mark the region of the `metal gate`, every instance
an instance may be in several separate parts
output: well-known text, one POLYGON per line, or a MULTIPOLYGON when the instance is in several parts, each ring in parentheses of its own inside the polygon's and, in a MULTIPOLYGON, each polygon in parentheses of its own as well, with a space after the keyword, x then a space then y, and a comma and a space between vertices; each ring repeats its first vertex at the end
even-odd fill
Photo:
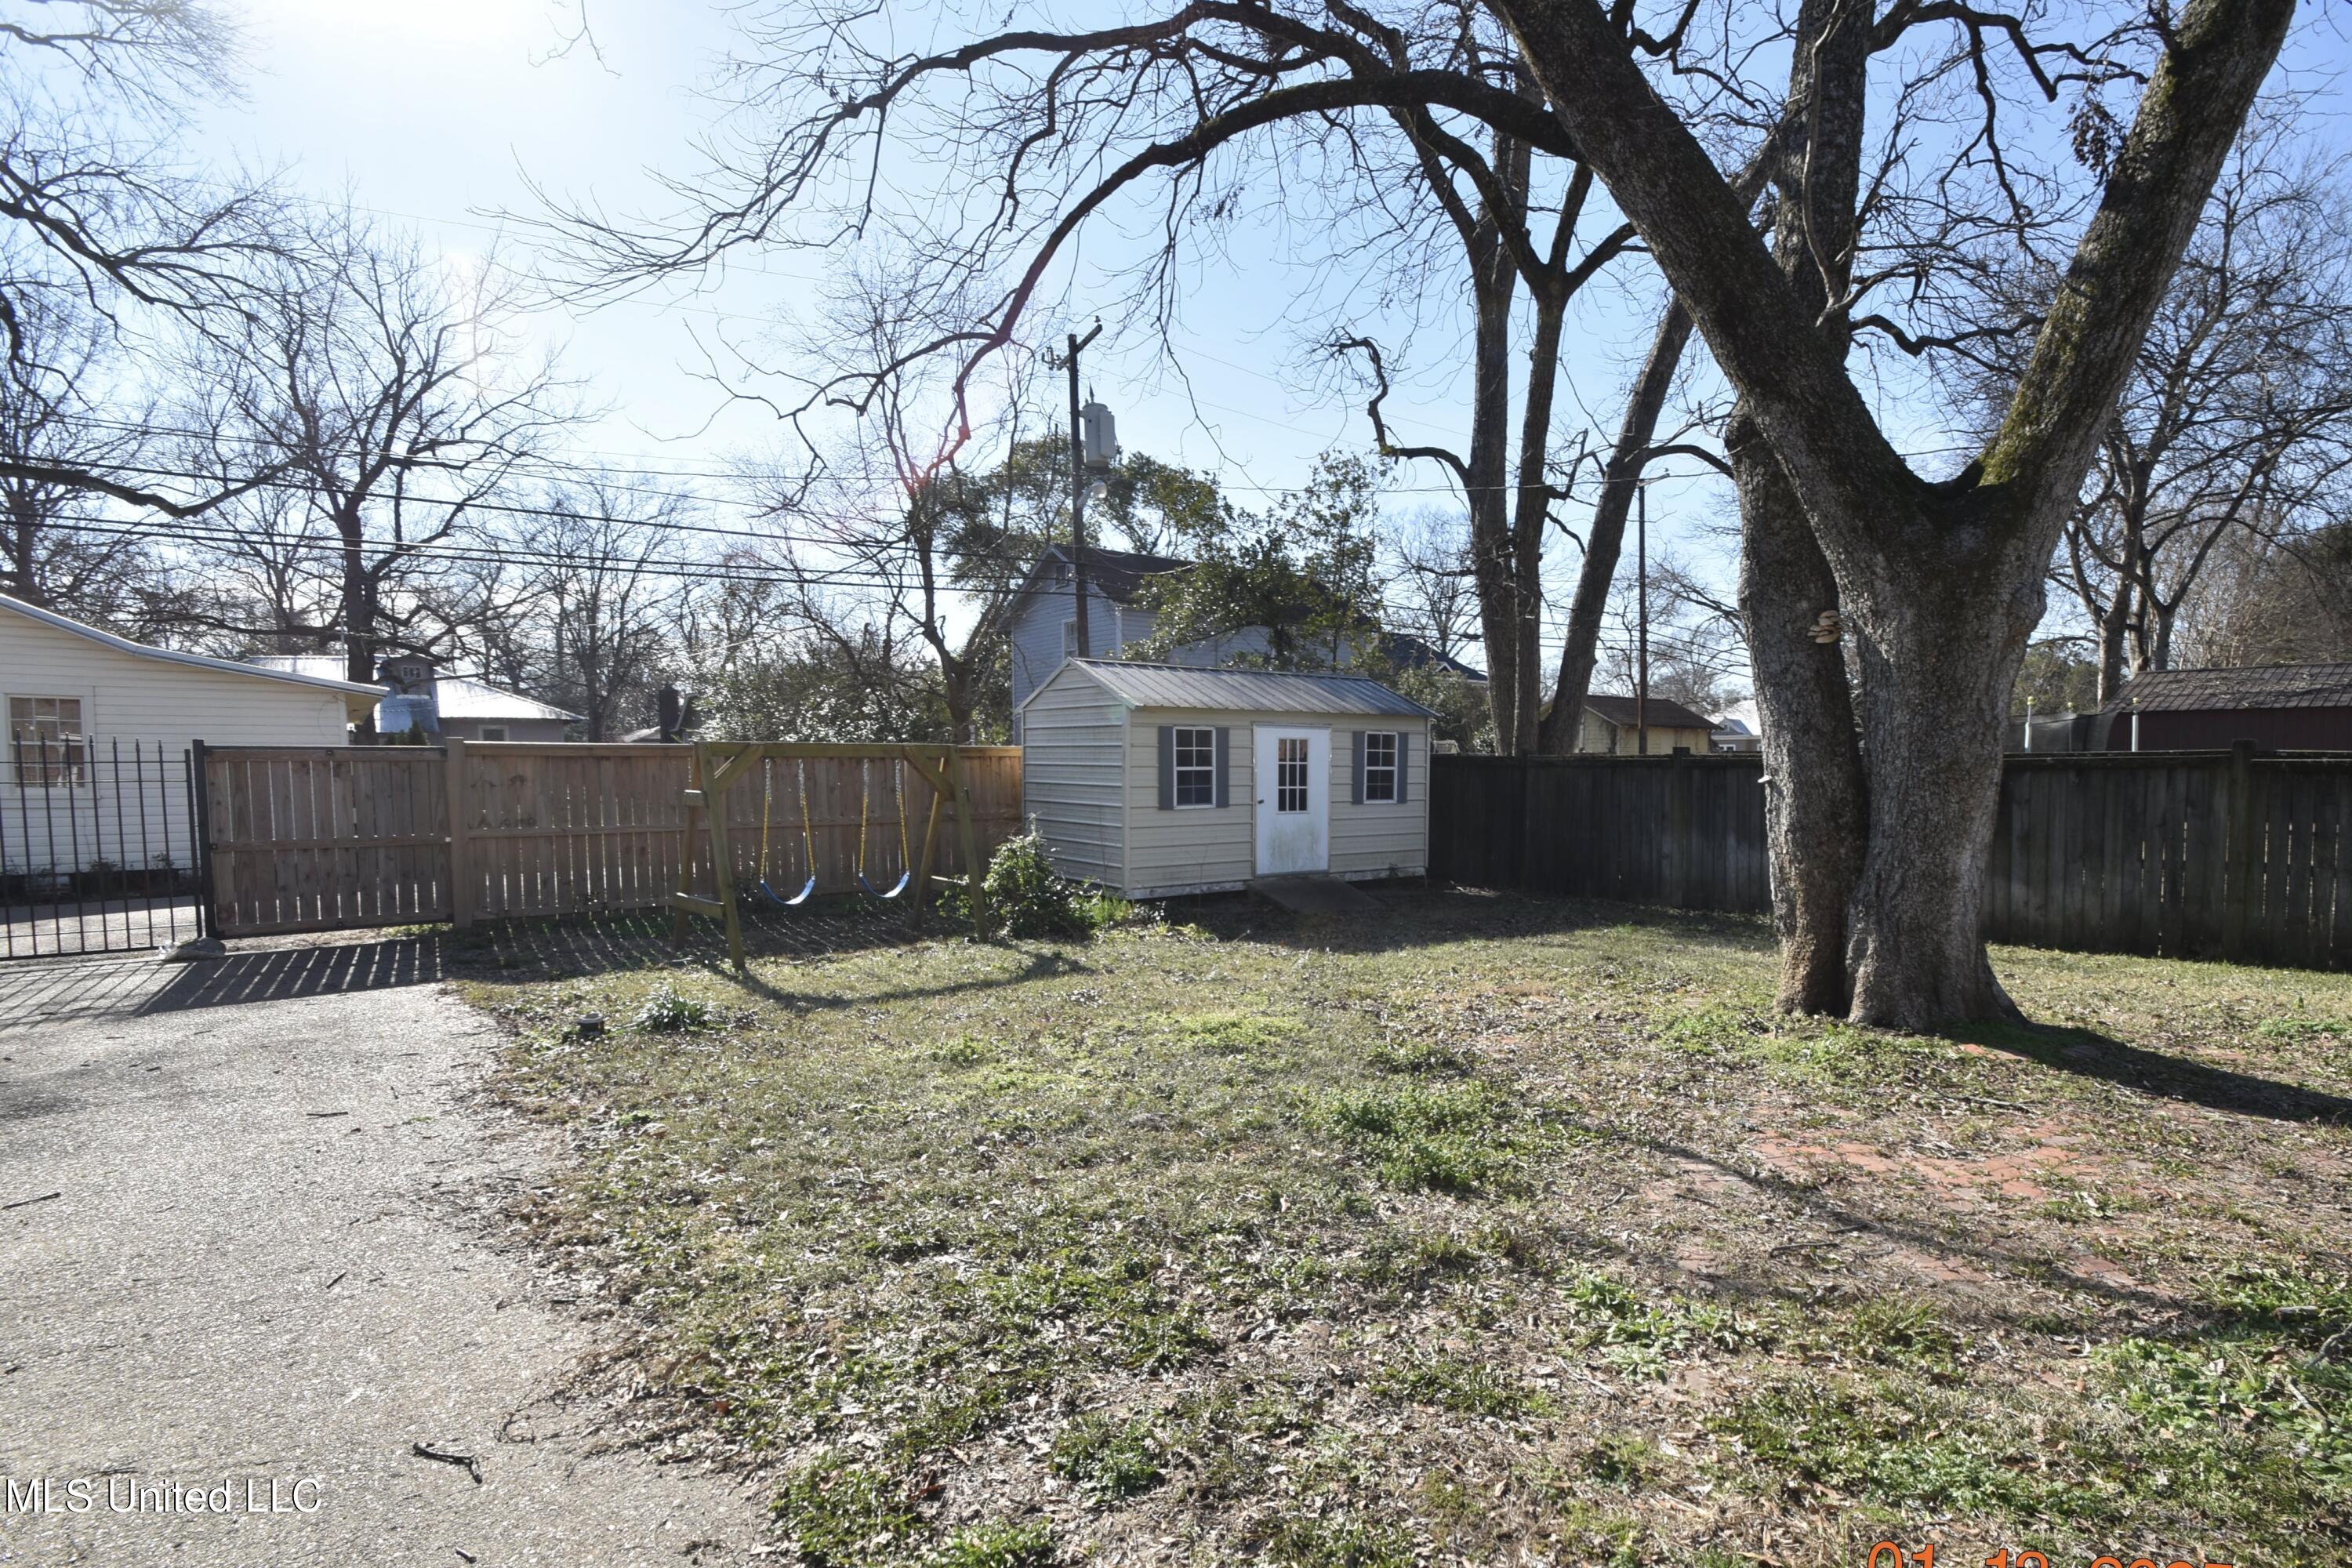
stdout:
POLYGON ((83 736, 11 738, 6 778, 0 782, 0 960, 135 951, 170 945, 205 933, 193 761, 188 751, 167 749, 162 742, 96 742, 83 736))

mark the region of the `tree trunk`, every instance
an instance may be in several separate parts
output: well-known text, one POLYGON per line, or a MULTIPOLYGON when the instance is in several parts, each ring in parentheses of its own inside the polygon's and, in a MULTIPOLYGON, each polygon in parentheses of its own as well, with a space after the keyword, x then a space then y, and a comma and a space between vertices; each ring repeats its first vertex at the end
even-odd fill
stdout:
MULTIPOLYGON (((1727 434, 1742 517, 1741 607, 1748 633, 1766 770, 1769 862, 1782 962, 1778 1004, 1790 1012, 1842 1014, 1852 1002, 1850 902, 1864 859, 1868 796, 1843 639, 1824 641, 1823 615, 1836 626, 1843 597, 1821 539, 1784 467, 1743 398, 1727 434)), ((1851 268, 1869 53, 1865 28, 1850 24, 1843 0, 1805 0, 1799 12, 1790 102, 1811 105, 1805 133, 1782 153, 1773 236, 1774 258, 1795 298, 1815 313, 1845 287, 1851 268)), ((1813 329, 1844 353, 1847 335, 1834 325, 1813 329)))
POLYGON ((1528 354, 1528 390, 1517 460, 1516 510, 1512 524, 1516 620, 1515 662, 1518 675, 1515 702, 1517 751, 1523 754, 1538 750, 1541 704, 1541 553, 1551 499, 1548 472, 1549 447, 1559 349, 1568 299, 1565 292, 1553 289, 1538 292, 1528 354))
POLYGON ((1966 1018, 2016 1018, 2018 1013, 1992 973, 1981 933, 1983 889, 2003 768, 2001 731, 2025 643, 2045 607, 2040 574, 2015 559, 2055 532, 1969 529, 1956 516, 1886 520, 1923 545, 1895 571, 1840 571, 1848 632, 1857 641, 1859 711, 1868 758, 1867 842, 1850 907, 1847 964, 1853 983, 1852 1020, 1886 1027, 1923 1030, 1966 1018), (1971 561, 1954 539, 2003 531, 2005 547, 1971 561))
MULTIPOLYGON (((1783 198, 1772 258, 1755 247, 1747 211, 1629 51, 1620 26, 1599 5, 1494 0, 1572 136, 1685 303, 1780 463, 1835 576, 1847 636, 1856 637, 1858 706, 1868 784, 1869 837, 1846 921, 1855 1021, 1917 1028, 1956 1018, 2015 1016, 1990 969, 1978 923, 2001 767, 2000 725, 2061 526, 2220 170, 2294 20, 2294 0, 2195 0, 2171 11, 2163 49, 1996 433, 1979 458, 1948 481, 1923 481, 1895 448, 1845 369, 1843 336, 1822 336, 1822 302, 1841 300, 1853 253, 1854 199, 1869 57, 1869 9, 1837 0, 1803 0, 1794 31, 1790 101, 1803 130, 1779 176, 1783 198)), ((1818 757, 1799 754, 1792 776, 1775 781, 1793 795, 1819 786, 1818 757)), ((1770 616, 1798 610, 1771 593, 1770 616)))
POLYGON ((371 583, 364 558, 364 545, 359 519, 343 515, 335 520, 341 541, 341 568, 340 603, 345 647, 346 679, 354 682, 372 683, 375 680, 374 618, 372 610, 371 583))
POLYGON ((1474 268, 1475 324, 1471 439, 1465 464, 1474 583, 1477 589, 1482 636, 1486 657, 1489 698, 1498 752, 1510 755, 1521 749, 1517 727, 1519 688, 1517 602, 1506 481, 1509 385, 1509 316, 1517 273, 1499 244, 1493 244, 1474 268))
POLYGON ((1631 396, 1605 473, 1603 488, 1590 522, 1584 557, 1565 633, 1559 672, 1537 748, 1545 755, 1564 755, 1576 750, 1583 709, 1597 660, 1597 647, 1645 452, 1652 443, 1660 414, 1690 336, 1690 317, 1678 304, 1668 304, 1631 396))
POLYGON ((2099 618, 2099 659, 2097 697, 2103 706, 2120 691, 2129 629, 2133 618, 2135 578, 2127 572, 2119 574, 2114 595, 2099 618))
POLYGON ((1842 641, 1816 641, 1820 612, 1836 610, 1841 597, 1828 562, 1777 458, 1742 410, 1736 413, 1726 437, 1738 487, 1743 531, 1739 597, 1750 648, 1766 784, 1767 839, 1774 919, 1781 950, 1778 1006, 1794 1014, 1843 1015, 1851 1003, 1847 967, 1847 913, 1861 865, 1867 826, 1865 784, 1842 641))

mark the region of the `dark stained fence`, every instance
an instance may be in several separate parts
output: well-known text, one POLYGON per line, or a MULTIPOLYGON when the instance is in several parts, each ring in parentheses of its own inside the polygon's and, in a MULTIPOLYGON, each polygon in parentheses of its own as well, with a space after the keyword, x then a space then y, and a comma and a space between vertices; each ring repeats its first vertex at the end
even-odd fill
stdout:
MULTIPOLYGON (((2244 747, 2216 752, 2082 753, 2008 758, 1988 873, 1985 929, 1993 940, 2074 950, 2211 958, 2317 968, 2352 968, 2352 754, 2261 754, 2244 747)), ((1431 875, 1455 883, 1706 910, 1760 912, 1769 908, 1760 758, 1720 757, 1518 759, 1449 756, 1432 759, 1431 875)))
POLYGON ((1432 876, 1466 886, 1502 887, 1700 910, 1759 910, 1769 908, 1759 762, 1756 757, 1755 756, 1512 758, 1440 756, 1433 759, 1430 818, 1432 876))

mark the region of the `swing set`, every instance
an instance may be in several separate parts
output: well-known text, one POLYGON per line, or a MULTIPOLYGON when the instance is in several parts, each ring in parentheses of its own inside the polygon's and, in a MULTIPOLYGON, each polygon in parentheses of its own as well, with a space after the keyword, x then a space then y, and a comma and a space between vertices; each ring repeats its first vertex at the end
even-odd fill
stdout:
POLYGON ((985 927, 973 807, 957 748, 946 745, 891 745, 696 742, 691 751, 689 787, 683 792, 686 820, 678 886, 671 897, 674 938, 685 938, 689 914, 720 920, 726 928, 732 963, 740 973, 746 966, 740 912, 726 809, 730 790, 761 769, 761 828, 758 857, 750 891, 779 909, 799 908, 817 893, 819 880, 809 794, 808 763, 856 760, 860 765, 860 811, 854 875, 857 890, 878 900, 894 900, 913 890, 908 918, 919 921, 924 894, 935 881, 966 889, 976 932, 985 927), (787 897, 771 880, 777 763, 791 762, 802 823, 802 887, 787 897), (869 878, 868 841, 875 796, 874 772, 877 763, 887 763, 899 844, 900 877, 887 889, 869 878), (910 768, 932 788, 932 799, 918 858, 911 850, 903 773, 910 768), (966 877, 932 877, 930 870, 942 812, 952 809, 966 877), (707 899, 693 892, 696 861, 705 837, 718 897, 707 899))

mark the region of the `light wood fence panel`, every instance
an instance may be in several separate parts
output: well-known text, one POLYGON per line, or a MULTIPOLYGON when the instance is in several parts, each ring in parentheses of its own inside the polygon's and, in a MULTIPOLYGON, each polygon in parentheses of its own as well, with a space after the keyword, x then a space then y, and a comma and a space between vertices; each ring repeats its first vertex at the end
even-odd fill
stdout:
MULTIPOLYGON (((215 916, 223 937, 457 919, 499 919, 659 907, 678 882, 690 751, 668 745, 469 743, 448 747, 207 748, 205 762, 215 916)), ((862 818, 866 873, 878 887, 891 886, 901 872, 899 812, 904 806, 908 851, 918 857, 933 793, 918 772, 890 759, 825 758, 757 768, 727 799, 738 887, 748 889, 761 870, 783 897, 798 892, 814 862, 821 895, 856 891, 862 818), (801 809, 803 780, 809 812, 805 836, 801 809)), ((1017 747, 972 747, 960 752, 982 857, 1020 828, 1021 759, 1017 747)), ((952 816, 943 813, 932 865, 939 875, 961 875, 965 868, 952 816)), ((705 844, 696 846, 697 882, 706 895, 715 890, 705 844)))

